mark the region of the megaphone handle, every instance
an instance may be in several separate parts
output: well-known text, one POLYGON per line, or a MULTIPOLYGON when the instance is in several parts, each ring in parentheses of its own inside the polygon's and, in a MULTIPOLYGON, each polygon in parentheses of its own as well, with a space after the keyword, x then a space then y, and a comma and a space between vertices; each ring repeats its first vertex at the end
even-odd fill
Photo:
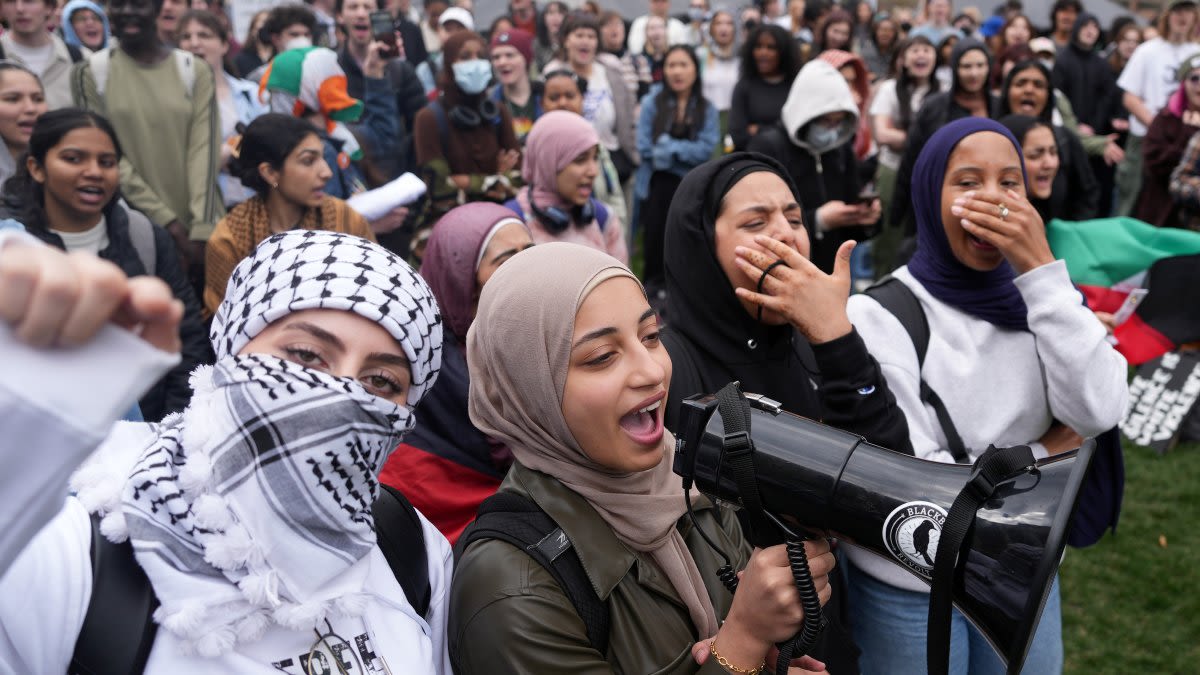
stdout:
POLYGON ((779 652, 776 667, 776 675, 787 675, 791 660, 805 655, 813 646, 828 622, 822 611, 818 593, 812 578, 804 545, 804 539, 797 537, 789 528, 786 544, 789 563, 800 598, 804 614, 803 624, 800 632, 790 640, 777 645, 779 652))

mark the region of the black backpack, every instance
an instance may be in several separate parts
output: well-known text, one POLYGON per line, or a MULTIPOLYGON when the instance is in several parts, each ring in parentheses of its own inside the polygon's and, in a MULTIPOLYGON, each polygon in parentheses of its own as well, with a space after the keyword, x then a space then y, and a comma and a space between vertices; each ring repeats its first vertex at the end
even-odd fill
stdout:
MULTIPOLYGON (((157 631, 152 615, 159 604, 149 580, 136 560, 130 543, 114 544, 99 532, 99 518, 93 515, 91 553, 93 576, 92 595, 67 673, 71 675, 137 675, 144 671, 157 631)), ((427 614, 431 597, 424 534, 416 510, 400 492, 389 486, 381 485, 380 495, 373 507, 378 544, 410 604, 423 616, 427 614)))
POLYGON ((607 656, 610 627, 610 615, 607 603, 600 598, 589 580, 569 537, 535 502, 518 494, 502 491, 486 499, 480 506, 477 517, 463 532, 455 546, 455 559, 459 560, 470 545, 481 540, 500 539, 523 551, 549 572, 568 597, 585 625, 590 644, 603 656, 607 656))
MULTIPOLYGON (((930 339, 930 329, 926 315, 918 300, 911 290, 898 279, 888 274, 865 291, 866 295, 874 299, 897 318, 908 334, 917 353, 919 369, 923 366, 930 339)), ((919 397, 922 402, 932 407, 946 437, 949 450, 957 463, 972 463, 969 454, 943 402, 922 377, 920 381, 919 397)))
MULTIPOLYGON (((1091 466, 1081 486, 1077 506, 1072 519, 1067 541, 1072 547, 1083 548, 1096 544, 1110 528, 1114 533, 1119 519, 1123 497, 1124 468, 1119 429, 1114 428, 1096 437, 1097 449, 1091 466)), ((888 275, 867 289, 866 293, 896 317, 908 333, 916 349, 919 365, 923 365, 930 337, 930 329, 923 309, 913 292, 899 280, 888 275)), ((922 378, 920 384, 920 399, 933 408, 957 463, 972 463, 962 441, 942 401, 922 378)))

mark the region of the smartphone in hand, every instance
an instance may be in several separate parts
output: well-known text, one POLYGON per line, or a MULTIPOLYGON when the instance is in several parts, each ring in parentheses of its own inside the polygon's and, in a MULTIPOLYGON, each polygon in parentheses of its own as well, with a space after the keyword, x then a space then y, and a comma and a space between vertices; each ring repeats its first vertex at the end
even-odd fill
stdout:
POLYGON ((382 42, 387 46, 380 55, 389 58, 398 57, 398 52, 393 17, 388 10, 372 11, 370 17, 370 22, 372 34, 375 40, 382 42))

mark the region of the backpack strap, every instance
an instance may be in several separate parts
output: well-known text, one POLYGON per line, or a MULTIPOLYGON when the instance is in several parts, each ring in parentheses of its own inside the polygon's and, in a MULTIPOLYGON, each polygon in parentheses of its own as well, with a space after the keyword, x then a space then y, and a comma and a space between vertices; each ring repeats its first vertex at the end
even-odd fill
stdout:
MULTIPOLYGON (((195 86, 196 76, 195 56, 189 52, 181 49, 174 49, 173 54, 176 67, 182 82, 188 99, 192 98, 195 86)), ((214 76, 219 76, 219 73, 214 73, 214 76)))
MULTIPOLYGON (((920 372, 923 366, 930 339, 930 330, 927 317, 918 299, 904 283, 891 275, 887 275, 868 288, 865 293, 894 315, 905 329, 915 347, 920 372)), ((957 463, 971 463, 969 454, 943 402, 922 376, 919 380, 921 401, 931 407, 946 437, 950 452, 957 463)))
POLYGON ((380 493, 372 508, 376 527, 377 543, 410 603, 422 617, 427 615, 431 599, 431 590, 428 573, 428 561, 425 538, 421 521, 417 511, 401 492, 390 486, 381 483, 380 493))
MULTIPOLYGON (((104 97, 113 46, 93 53, 87 59, 95 83, 97 94, 104 97)), ((192 98, 196 80, 195 63, 195 57, 191 53, 176 48, 173 52, 173 58, 188 99, 192 98)))
POLYGON ((155 236, 153 225, 145 215, 134 209, 119 204, 118 208, 124 208, 127 218, 129 235, 133 246, 146 271, 147 276, 156 276, 156 253, 155 236))
POLYGON ((595 218, 599 228, 602 233, 605 231, 609 216, 609 211, 605 205, 599 200, 591 197, 595 210, 595 218))
POLYGON ((571 541, 562 529, 532 500, 511 492, 501 491, 481 503, 477 519, 466 528, 455 546, 455 556, 458 560, 471 544, 481 540, 499 539, 523 551, 549 572, 564 592, 585 624, 589 643, 602 655, 607 655, 611 619, 607 603, 600 598, 591 583, 571 541))
POLYGON ((95 84, 97 95, 102 98, 104 98, 111 57, 111 50, 115 47, 109 47, 93 53, 86 58, 95 84))
POLYGON ((101 533, 98 516, 93 514, 90 551, 93 579, 92 592, 84 619, 67 672, 71 675, 129 675, 143 673, 159 626, 151 618, 159 604, 149 580, 136 560, 131 543, 114 544, 101 533))
POLYGON ((446 111, 440 100, 435 100, 429 104, 430 109, 433 111, 438 132, 439 140, 443 155, 443 157, 447 157, 449 142, 449 129, 447 115, 446 111))

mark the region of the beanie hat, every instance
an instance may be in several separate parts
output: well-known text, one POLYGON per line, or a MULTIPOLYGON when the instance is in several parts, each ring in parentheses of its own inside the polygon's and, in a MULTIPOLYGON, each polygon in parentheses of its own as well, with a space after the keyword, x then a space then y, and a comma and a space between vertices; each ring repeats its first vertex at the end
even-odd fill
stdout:
POLYGON ((527 66, 533 64, 533 36, 526 31, 516 28, 497 32, 491 39, 490 47, 494 49, 498 46, 510 46, 514 48, 525 58, 527 66))

